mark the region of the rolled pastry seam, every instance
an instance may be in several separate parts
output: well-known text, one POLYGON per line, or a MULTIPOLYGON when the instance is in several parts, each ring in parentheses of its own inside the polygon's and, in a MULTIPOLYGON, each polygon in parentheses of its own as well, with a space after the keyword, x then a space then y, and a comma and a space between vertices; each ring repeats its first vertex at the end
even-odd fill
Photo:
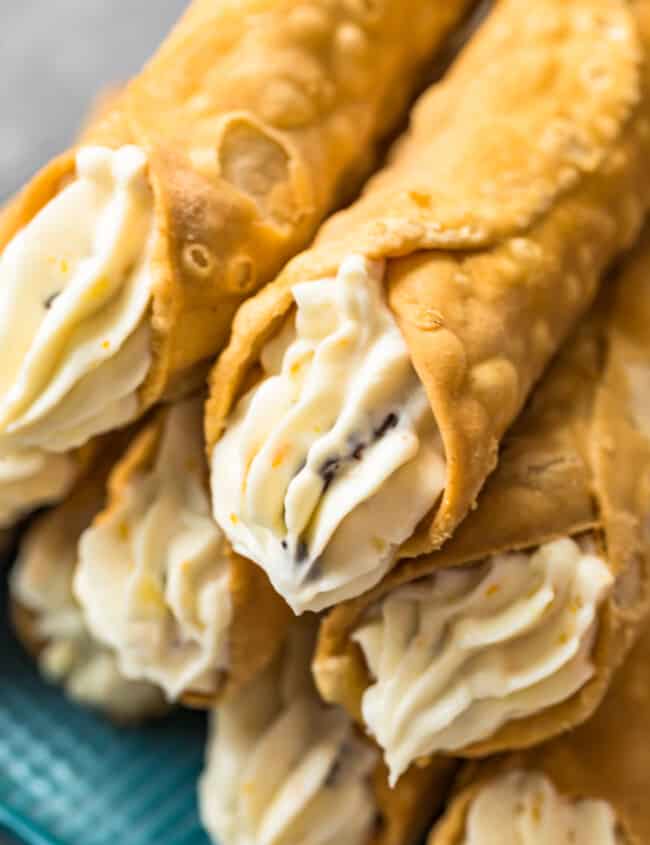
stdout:
POLYGON ((226 698, 214 713, 206 754, 206 766, 199 785, 201 819, 214 841, 226 845, 278 845, 282 843, 332 845, 338 841, 351 845, 402 845, 418 841, 428 821, 440 807, 456 767, 452 761, 442 759, 425 769, 414 769, 401 779, 393 791, 389 789, 378 750, 356 730, 344 710, 323 704, 315 690, 309 669, 316 629, 316 619, 306 617, 295 623, 282 651, 264 671, 236 693, 226 698))
POLYGON ((531 746, 584 721, 601 701, 615 670, 636 638, 648 611, 650 483, 650 343, 646 325, 650 314, 650 232, 644 232, 644 242, 614 285, 561 352, 504 443, 498 467, 486 484, 477 506, 441 551, 402 562, 372 591, 331 611, 322 624, 315 661, 316 682, 324 699, 344 705, 382 745, 393 779, 415 759, 439 752, 473 756, 531 746))
POLYGON ((206 421, 215 515, 237 550, 260 563, 295 611, 316 610, 362 592, 378 582, 399 557, 415 556, 438 548, 465 516, 496 461, 498 443, 552 355, 594 297, 603 268, 636 237, 648 199, 648 99, 637 8, 628 3, 544 0, 532 15, 525 0, 499 2, 444 79, 426 93, 415 108, 411 126, 385 168, 371 180, 359 200, 324 224, 312 248, 293 260, 273 283, 242 307, 235 320, 231 340, 213 371, 206 421))
POLYGON ((574 731, 528 751, 500 758, 468 764, 459 778, 455 793, 444 816, 431 833, 428 845, 478 845, 501 841, 516 841, 524 845, 546 842, 589 845, 643 845, 650 838, 650 813, 647 806, 647 785, 649 734, 647 715, 649 703, 650 632, 646 630, 623 666, 619 669, 605 700, 592 718, 574 731), (501 840, 496 835, 495 824, 500 824, 501 840), (503 814, 499 811, 496 801, 500 801, 503 814))
POLYGON ((11 573, 10 588, 12 617, 17 635, 29 653, 33 655, 42 674, 50 681, 61 685, 70 699, 99 710, 119 722, 136 721, 165 712, 166 706, 162 692, 152 684, 127 679, 119 670, 116 656, 93 637, 85 624, 82 612, 73 595, 72 582, 78 559, 78 542, 81 534, 101 507, 104 499, 106 478, 114 455, 109 452, 97 460, 88 475, 78 483, 63 503, 39 517, 30 525, 21 541, 17 559, 11 573))
POLYGON ((110 473, 107 503, 81 538, 75 588, 89 628, 98 639, 116 652, 122 672, 130 678, 147 680, 160 686, 170 701, 178 701, 206 708, 231 684, 239 684, 258 672, 271 658, 282 641, 291 614, 287 606, 271 588, 263 572, 232 552, 219 527, 211 517, 202 426, 204 397, 198 396, 159 409, 144 425, 110 473))
POLYGON ((280 3, 194 0, 184 17, 145 68, 86 131, 78 146, 49 164, 27 186, 0 221, 0 342, 4 351, 0 364, 0 438, 21 447, 43 447, 62 452, 134 419, 164 395, 178 394, 225 342, 237 304, 276 274, 286 260, 307 244, 317 224, 346 195, 352 195, 373 164, 378 143, 403 114, 421 71, 469 6, 470 0, 433 5, 422 0, 395 0, 369 5, 351 0, 337 0, 326 8, 313 0, 284 0, 280 3))

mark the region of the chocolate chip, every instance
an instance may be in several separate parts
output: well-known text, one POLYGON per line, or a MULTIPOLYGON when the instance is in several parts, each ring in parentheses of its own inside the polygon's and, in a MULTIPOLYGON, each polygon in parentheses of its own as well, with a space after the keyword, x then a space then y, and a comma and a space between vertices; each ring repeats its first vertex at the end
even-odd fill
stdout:
POLYGON ((297 545, 295 556, 295 560, 296 564, 300 564, 304 562, 308 556, 308 546, 305 540, 301 538, 297 545))
POLYGON ((323 463, 319 471, 319 473, 324 483, 324 488, 323 492, 327 489, 335 477, 340 467, 340 458, 330 458, 323 463))
POLYGON ((375 437, 378 439, 384 436, 387 431, 397 426, 399 417, 398 419, 397 413, 391 412, 385 418, 379 427, 374 432, 375 437))
POLYGON ((56 291, 47 298, 44 303, 44 309, 49 310, 56 298, 60 295, 61 291, 56 291))

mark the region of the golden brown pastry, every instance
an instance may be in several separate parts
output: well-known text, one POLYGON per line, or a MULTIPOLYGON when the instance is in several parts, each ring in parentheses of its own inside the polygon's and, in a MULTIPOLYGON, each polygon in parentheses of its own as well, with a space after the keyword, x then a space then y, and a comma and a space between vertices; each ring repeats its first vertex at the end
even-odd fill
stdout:
POLYGON ((476 507, 441 551, 400 563, 374 590, 331 611, 323 623, 314 668, 319 688, 325 699, 342 704, 379 740, 394 779, 416 759, 440 752, 472 756, 531 746, 586 720, 600 703, 614 673, 638 635, 649 609, 650 539, 650 230, 646 230, 642 244, 593 312, 565 346, 504 443, 498 467, 487 483, 476 507))
POLYGON ((156 410, 109 473, 107 502, 81 536, 74 586, 91 633, 117 656, 121 669, 131 678, 146 680, 161 686, 170 701, 181 700, 194 706, 208 707, 229 688, 240 685, 256 675, 269 662, 284 639, 291 615, 289 608, 272 589, 264 573, 249 561, 233 553, 211 514, 202 428, 204 397, 200 395, 156 410))
POLYGON ((432 3, 421 0, 384 0, 370 3, 353 0, 196 0, 145 68, 87 129, 77 146, 48 164, 10 205, 0 219, 0 449, 41 449, 58 454, 82 444, 96 434, 125 425, 161 398, 190 392, 226 339, 238 303, 273 277, 289 257, 307 244, 320 220, 347 196, 352 196, 373 165, 379 143, 401 118, 422 72, 471 0, 432 3))
POLYGON ((201 816, 206 829, 219 845, 248 845, 253 842, 268 845, 406 845, 418 842, 428 822, 440 807, 456 767, 452 761, 440 759, 427 768, 410 770, 392 790, 388 788, 387 774, 376 748, 356 730, 343 710, 325 705, 318 697, 309 671, 317 620, 307 617, 295 623, 282 651, 264 671, 234 695, 226 698, 215 712, 206 755, 206 766, 199 787, 201 816))
POLYGON ((468 764, 460 777, 455 794, 443 818, 430 834, 429 845, 491 845, 497 843, 572 845, 645 845, 650 839, 650 811, 647 804, 650 739, 648 717, 650 705, 650 631, 646 630, 625 664, 618 672, 603 704, 590 720, 574 731, 529 751, 487 761, 468 764))
POLYGON ((400 558, 431 552, 442 544, 466 515, 497 459, 497 445, 552 355, 594 298, 604 268, 636 238, 650 195, 649 77, 644 47, 650 42, 646 0, 633 4, 616 0, 542 0, 533 7, 525 0, 500 0, 440 85, 428 90, 414 110, 412 124, 383 171, 372 179, 359 200, 324 224, 313 247, 292 261, 274 282, 240 309, 230 342, 212 373, 207 425, 215 516, 237 551, 258 562, 296 612, 322 609, 371 589, 400 558))

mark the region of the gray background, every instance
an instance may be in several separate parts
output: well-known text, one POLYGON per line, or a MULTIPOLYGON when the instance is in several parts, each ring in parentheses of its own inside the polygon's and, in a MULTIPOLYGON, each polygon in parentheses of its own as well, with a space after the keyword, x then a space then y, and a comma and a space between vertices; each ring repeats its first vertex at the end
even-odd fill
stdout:
POLYGON ((127 78, 138 70, 186 6, 189 0, 0 0, 0 201, 5 199, 51 156, 66 147, 94 94, 103 87, 127 78))

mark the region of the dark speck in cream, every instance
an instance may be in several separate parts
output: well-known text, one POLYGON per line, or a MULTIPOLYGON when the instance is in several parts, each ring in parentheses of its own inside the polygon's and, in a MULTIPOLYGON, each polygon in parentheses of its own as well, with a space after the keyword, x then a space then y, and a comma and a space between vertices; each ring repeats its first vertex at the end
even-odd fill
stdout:
POLYGON ((385 418, 380 425, 374 432, 375 438, 379 439, 385 435, 389 430, 397 426, 398 422, 398 415, 392 411, 385 418))
POLYGON ((56 298, 60 295, 61 291, 57 291, 48 296, 44 303, 44 309, 49 310, 56 298))

